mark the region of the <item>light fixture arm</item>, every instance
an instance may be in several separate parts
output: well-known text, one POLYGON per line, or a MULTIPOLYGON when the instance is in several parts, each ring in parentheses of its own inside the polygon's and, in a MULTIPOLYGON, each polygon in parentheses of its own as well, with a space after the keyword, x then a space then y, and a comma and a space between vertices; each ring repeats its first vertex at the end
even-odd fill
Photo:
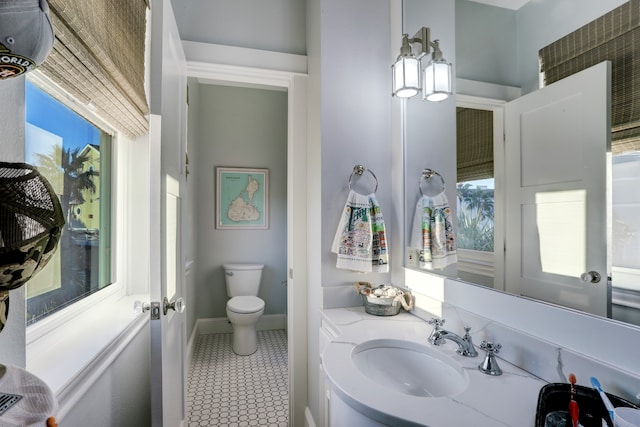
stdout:
MULTIPOLYGON (((430 28, 426 27, 422 27, 412 38, 408 39, 408 43, 412 44, 418 58, 430 53, 432 47, 434 50, 434 55, 438 54, 442 57, 442 53, 439 48, 438 40, 431 41, 430 36, 430 28)), ((407 35, 403 35, 403 48, 404 46, 404 37, 407 35)))

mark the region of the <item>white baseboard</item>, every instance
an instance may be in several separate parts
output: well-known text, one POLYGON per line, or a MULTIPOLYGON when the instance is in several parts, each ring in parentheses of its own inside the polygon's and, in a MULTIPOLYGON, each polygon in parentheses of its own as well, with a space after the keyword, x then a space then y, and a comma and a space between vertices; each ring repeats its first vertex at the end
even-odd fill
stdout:
MULTIPOLYGON (((215 318, 197 319, 194 331, 197 330, 197 335, 221 333, 232 333, 233 329, 231 324, 226 317, 222 318, 215 318)), ((262 316, 258 322, 257 326, 257 330, 265 330, 286 329, 286 316, 283 314, 268 314, 262 316)))

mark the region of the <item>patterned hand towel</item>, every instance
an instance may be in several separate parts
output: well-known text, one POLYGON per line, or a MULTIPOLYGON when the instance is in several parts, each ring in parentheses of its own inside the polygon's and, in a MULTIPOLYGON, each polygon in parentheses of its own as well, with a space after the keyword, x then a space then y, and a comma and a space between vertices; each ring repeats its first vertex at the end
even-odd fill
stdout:
POLYGON ((374 194, 370 194, 370 210, 372 221, 372 270, 370 271, 383 273, 388 272, 388 249, 386 235, 386 231, 380 206, 374 194))
POLYGON ((420 269, 443 269, 449 265, 457 262, 456 243, 451 220, 451 210, 446 196, 443 192, 433 197, 423 196, 418 200, 414 217, 410 246, 417 254, 420 269))
POLYGON ((362 195, 351 190, 346 201, 333 242, 331 252, 338 254, 336 268, 347 269, 362 272, 388 272, 388 252, 385 227, 380 208, 374 194, 362 195))

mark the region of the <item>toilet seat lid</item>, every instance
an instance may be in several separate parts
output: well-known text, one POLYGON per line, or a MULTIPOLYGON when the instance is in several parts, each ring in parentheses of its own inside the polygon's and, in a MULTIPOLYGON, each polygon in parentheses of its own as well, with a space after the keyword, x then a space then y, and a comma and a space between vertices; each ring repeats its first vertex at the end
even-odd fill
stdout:
POLYGON ((258 297, 252 296, 237 296, 230 299, 227 304, 227 308, 232 311, 240 314, 247 313, 254 313, 264 309, 265 303, 263 300, 258 297))

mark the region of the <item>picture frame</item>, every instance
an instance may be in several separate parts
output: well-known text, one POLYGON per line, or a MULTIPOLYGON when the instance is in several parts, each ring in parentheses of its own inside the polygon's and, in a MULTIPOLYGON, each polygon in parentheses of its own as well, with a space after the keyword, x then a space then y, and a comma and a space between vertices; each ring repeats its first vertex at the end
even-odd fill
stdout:
POLYGON ((216 229, 269 229, 269 169, 241 167, 216 167, 216 229))

